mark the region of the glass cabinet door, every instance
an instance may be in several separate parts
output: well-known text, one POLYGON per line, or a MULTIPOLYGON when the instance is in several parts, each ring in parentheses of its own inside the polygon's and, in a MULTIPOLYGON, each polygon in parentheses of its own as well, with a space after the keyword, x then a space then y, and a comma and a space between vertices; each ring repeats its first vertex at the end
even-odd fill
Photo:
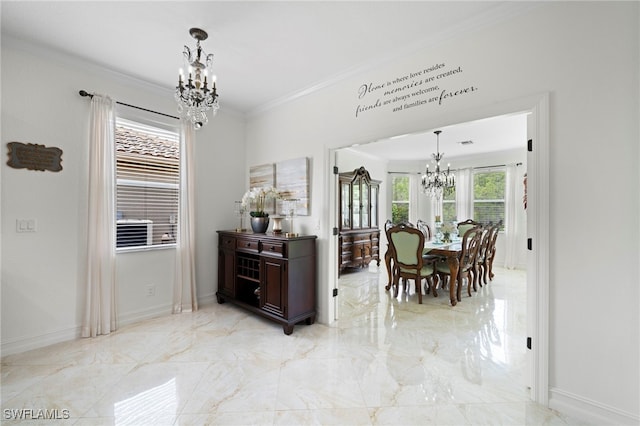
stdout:
POLYGON ((375 228, 379 226, 380 217, 379 212, 380 181, 371 179, 367 170, 362 167, 351 172, 340 173, 338 182, 339 202, 339 218, 340 230, 348 231, 375 228))
POLYGON ((371 227, 377 228, 378 226, 378 187, 376 186, 372 186, 371 189, 371 227))
POLYGON ((341 183, 341 207, 340 205, 341 212, 341 228, 346 229, 351 228, 350 201, 351 203, 350 190, 350 183, 341 183))
POLYGON ((370 228, 370 207, 371 209, 369 198, 369 186, 366 182, 362 182, 361 197, 362 198, 361 205, 362 205, 361 220, 362 220, 361 225, 364 228, 370 228))
POLYGON ((361 210, 361 203, 362 205, 361 199, 360 186, 356 182, 352 186, 353 195, 352 193, 352 228, 360 228, 361 226, 360 220, 361 210))

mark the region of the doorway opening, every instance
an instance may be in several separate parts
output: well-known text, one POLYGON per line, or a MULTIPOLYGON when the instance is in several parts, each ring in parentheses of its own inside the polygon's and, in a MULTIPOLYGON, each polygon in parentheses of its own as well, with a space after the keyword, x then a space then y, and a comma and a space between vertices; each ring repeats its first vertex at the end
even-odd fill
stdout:
MULTIPOLYGON (((541 95, 508 102, 478 111, 468 113, 466 118, 457 123, 464 123, 503 115, 518 114, 527 114, 525 149, 529 149, 526 154, 527 174, 527 194, 526 235, 528 248, 526 252, 527 314, 527 338, 521 345, 529 344, 527 376, 525 380, 529 386, 531 399, 548 407, 548 249, 548 201, 549 197, 548 166, 548 94, 541 95), (534 247, 532 241, 538 242, 534 247)), ((337 184, 332 175, 328 180, 330 200, 330 229, 337 227, 338 209, 336 200, 337 184)), ((341 171, 348 168, 340 164, 340 152, 352 148, 343 147, 329 150, 328 156, 331 167, 336 167, 341 171)), ((336 296, 328 302, 329 312, 327 318, 339 319, 340 315, 336 296)), ((337 259, 337 238, 331 238, 329 259, 337 259)), ((333 272, 333 289, 338 289, 339 285, 337 268, 330 267, 333 272)), ((449 306, 450 310, 457 308, 449 306)), ((334 296, 339 292, 333 291, 334 296)))

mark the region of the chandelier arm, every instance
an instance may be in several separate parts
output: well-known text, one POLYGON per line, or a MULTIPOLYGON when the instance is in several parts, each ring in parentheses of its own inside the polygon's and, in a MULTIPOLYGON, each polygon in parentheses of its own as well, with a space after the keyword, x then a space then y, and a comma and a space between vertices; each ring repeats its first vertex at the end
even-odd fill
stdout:
POLYGON ((455 179, 454 175, 450 173, 450 166, 448 163, 446 172, 440 170, 440 162, 444 156, 444 153, 440 153, 439 148, 439 135, 442 131, 438 130, 434 132, 437 138, 437 151, 432 155, 436 163, 434 172, 429 171, 429 167, 428 163, 426 164, 425 173, 422 177, 422 192, 436 199, 441 199, 443 195, 448 195, 452 193, 455 188, 455 179))

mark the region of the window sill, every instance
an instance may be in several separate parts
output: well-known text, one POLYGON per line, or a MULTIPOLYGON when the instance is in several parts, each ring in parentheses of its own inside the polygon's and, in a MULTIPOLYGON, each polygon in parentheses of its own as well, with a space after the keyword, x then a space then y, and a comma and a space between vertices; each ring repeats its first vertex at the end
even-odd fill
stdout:
POLYGON ((156 245, 150 246, 146 246, 124 247, 116 248, 116 254, 120 254, 136 252, 162 250, 175 249, 177 246, 176 242, 171 244, 156 245))

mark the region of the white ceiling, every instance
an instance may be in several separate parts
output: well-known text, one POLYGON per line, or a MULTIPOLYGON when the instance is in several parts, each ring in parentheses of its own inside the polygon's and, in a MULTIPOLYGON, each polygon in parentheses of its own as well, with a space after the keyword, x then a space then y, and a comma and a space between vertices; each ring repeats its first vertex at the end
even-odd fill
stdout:
MULTIPOLYGON (((144 80, 167 89, 175 88, 178 68, 182 67, 183 45, 193 48, 196 44, 189 34, 190 27, 199 27, 208 32, 209 38, 201 43, 205 52, 214 54, 213 72, 217 75, 220 105, 247 115, 357 72, 361 72, 434 43, 459 35, 464 32, 526 10, 525 2, 352 1, 203 1, 187 2, 159 1, 153 2, 85 1, 1 1, 1 25, 2 35, 62 51, 124 74, 144 80)), ((91 87, 77 87, 91 91, 91 87)))
POLYGON ((393 161, 406 161, 431 159, 437 148, 437 140, 434 130, 441 130, 439 137, 439 152, 445 156, 440 165, 444 166, 453 159, 463 157, 470 157, 502 151, 526 148, 527 115, 523 113, 488 118, 439 128, 420 133, 405 135, 400 135, 392 138, 352 147, 349 149, 393 161), (473 143, 461 144, 469 141, 473 143))

